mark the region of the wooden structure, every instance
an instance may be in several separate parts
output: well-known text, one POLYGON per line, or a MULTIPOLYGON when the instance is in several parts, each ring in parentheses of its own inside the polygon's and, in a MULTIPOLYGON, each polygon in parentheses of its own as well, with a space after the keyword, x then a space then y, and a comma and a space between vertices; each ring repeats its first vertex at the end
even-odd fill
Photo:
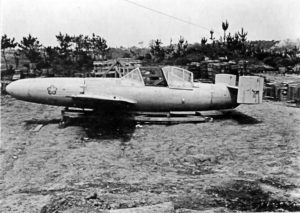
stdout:
POLYGON ((284 83, 278 82, 274 82, 272 83, 267 83, 264 88, 264 98, 267 99, 271 99, 279 101, 284 101, 295 102, 295 101, 300 99, 300 82, 294 82, 284 83))
POLYGON ((288 85, 287 94, 287 100, 289 101, 293 101, 300 100, 300 84, 299 82, 297 83, 291 83, 288 85))
MULTIPOLYGON (((204 116, 199 112, 195 111, 196 112, 188 111, 172 111, 168 112, 130 112, 127 114, 123 114, 125 119, 139 123, 148 124, 168 124, 189 123, 195 123, 212 122, 214 118, 210 117, 204 116)), ((97 114, 94 110, 88 109, 65 108, 65 109, 61 111, 61 118, 60 127, 66 127, 70 123, 72 119, 78 119, 82 118, 87 119, 87 118, 98 119, 101 117, 101 120, 106 119, 111 119, 111 115, 108 117, 102 114, 97 114)), ((118 119, 121 119, 120 115, 118 115, 118 119)))
POLYGON ((267 83, 264 88, 264 98, 267 99, 271 99, 279 101, 285 101, 286 99, 287 89, 287 85, 279 82, 275 82, 271 83, 267 83))
POLYGON ((206 117, 202 116, 200 112, 175 112, 169 111, 171 112, 160 113, 152 112, 136 113, 132 118, 132 120, 139 123, 158 124, 169 124, 188 123, 195 123, 212 122, 214 118, 210 117, 206 117))
POLYGON ((192 72, 193 72, 195 79, 200 81, 203 82, 203 79, 209 79, 212 83, 215 79, 216 74, 224 73, 237 75, 245 72, 241 72, 242 69, 239 64, 234 63, 236 62, 230 61, 210 60, 205 60, 207 61, 197 62, 193 62, 188 65, 187 69, 192 72))
POLYGON ((140 67, 141 63, 141 61, 128 58, 119 58, 119 59, 103 61, 94 61, 93 64, 93 71, 91 72, 92 76, 99 77, 112 77, 119 78, 125 75, 135 68, 140 67))

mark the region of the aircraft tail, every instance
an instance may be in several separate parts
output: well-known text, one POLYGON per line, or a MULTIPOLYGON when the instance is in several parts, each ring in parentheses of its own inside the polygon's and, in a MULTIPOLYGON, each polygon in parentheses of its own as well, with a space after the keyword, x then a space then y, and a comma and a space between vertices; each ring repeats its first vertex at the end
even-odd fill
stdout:
POLYGON ((235 86, 236 84, 236 75, 228 74, 216 74, 215 77, 215 83, 221 83, 226 84, 231 86, 235 86))
POLYGON ((221 83, 226 84, 230 90, 231 95, 237 99, 237 103, 242 104, 257 104, 262 103, 263 92, 264 80, 263 78, 255 76, 240 76, 238 86, 236 86, 236 77, 235 75, 227 74, 217 74, 215 79, 215 83, 221 83))
POLYGON ((239 79, 238 89, 237 102, 237 103, 244 104, 258 104, 262 103, 263 92, 264 80, 263 78, 255 76, 241 76, 239 79))

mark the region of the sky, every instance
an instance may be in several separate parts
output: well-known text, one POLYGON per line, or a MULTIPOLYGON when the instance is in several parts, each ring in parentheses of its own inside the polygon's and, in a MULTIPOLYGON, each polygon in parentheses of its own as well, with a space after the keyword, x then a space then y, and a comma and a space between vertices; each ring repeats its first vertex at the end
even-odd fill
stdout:
POLYGON ((109 46, 113 47, 148 46, 151 39, 160 39, 164 45, 169 44, 171 39, 174 44, 182 35, 189 43, 200 42, 202 37, 210 38, 209 30, 214 29, 217 40, 223 33, 222 24, 226 19, 229 24, 228 32, 235 33, 243 27, 248 33, 247 40, 279 40, 300 38, 300 0, 294 0, 0 0, 0 12, 1 20, 0 25, 1 35, 6 34, 10 37, 15 37, 17 42, 29 34, 36 36, 44 46, 53 46, 58 45, 55 36, 60 32, 72 35, 90 35, 94 33, 106 39, 109 46))

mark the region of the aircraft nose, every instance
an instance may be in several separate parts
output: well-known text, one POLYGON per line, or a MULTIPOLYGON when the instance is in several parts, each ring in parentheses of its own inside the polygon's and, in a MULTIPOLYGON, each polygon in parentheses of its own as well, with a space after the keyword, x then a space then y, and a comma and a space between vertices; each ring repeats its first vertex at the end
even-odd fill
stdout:
POLYGON ((28 91, 28 86, 24 80, 18 80, 13 82, 12 82, 6 86, 6 89, 7 93, 17 98, 23 98, 27 95, 28 91))
POLYGON ((13 86, 14 82, 12 82, 8 84, 5 89, 8 94, 12 95, 14 90, 14 84, 13 86))
POLYGON ((15 82, 12 82, 8 84, 5 89, 8 94, 12 95, 13 91, 13 85, 11 85, 15 82))

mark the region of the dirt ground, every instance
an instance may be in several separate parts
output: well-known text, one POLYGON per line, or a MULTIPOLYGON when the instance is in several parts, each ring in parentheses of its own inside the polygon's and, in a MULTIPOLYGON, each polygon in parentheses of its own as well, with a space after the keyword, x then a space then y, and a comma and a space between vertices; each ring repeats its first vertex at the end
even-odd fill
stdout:
POLYGON ((231 114, 214 117, 214 122, 194 124, 162 125, 142 125, 124 122, 97 124, 91 120, 85 122, 77 120, 65 128, 59 128, 60 112, 62 108, 29 103, 16 100, 4 94, 1 98, 1 147, 0 151, 1 161, 1 212, 64 212, 76 208, 86 212, 100 212, 105 209, 116 209, 137 207, 168 202, 173 202, 176 212, 189 212, 188 210, 245 211, 300 211, 300 151, 300 108, 288 106, 278 102, 265 102, 259 105, 241 105, 231 114), (39 131, 31 131, 39 124, 45 124, 39 131))

